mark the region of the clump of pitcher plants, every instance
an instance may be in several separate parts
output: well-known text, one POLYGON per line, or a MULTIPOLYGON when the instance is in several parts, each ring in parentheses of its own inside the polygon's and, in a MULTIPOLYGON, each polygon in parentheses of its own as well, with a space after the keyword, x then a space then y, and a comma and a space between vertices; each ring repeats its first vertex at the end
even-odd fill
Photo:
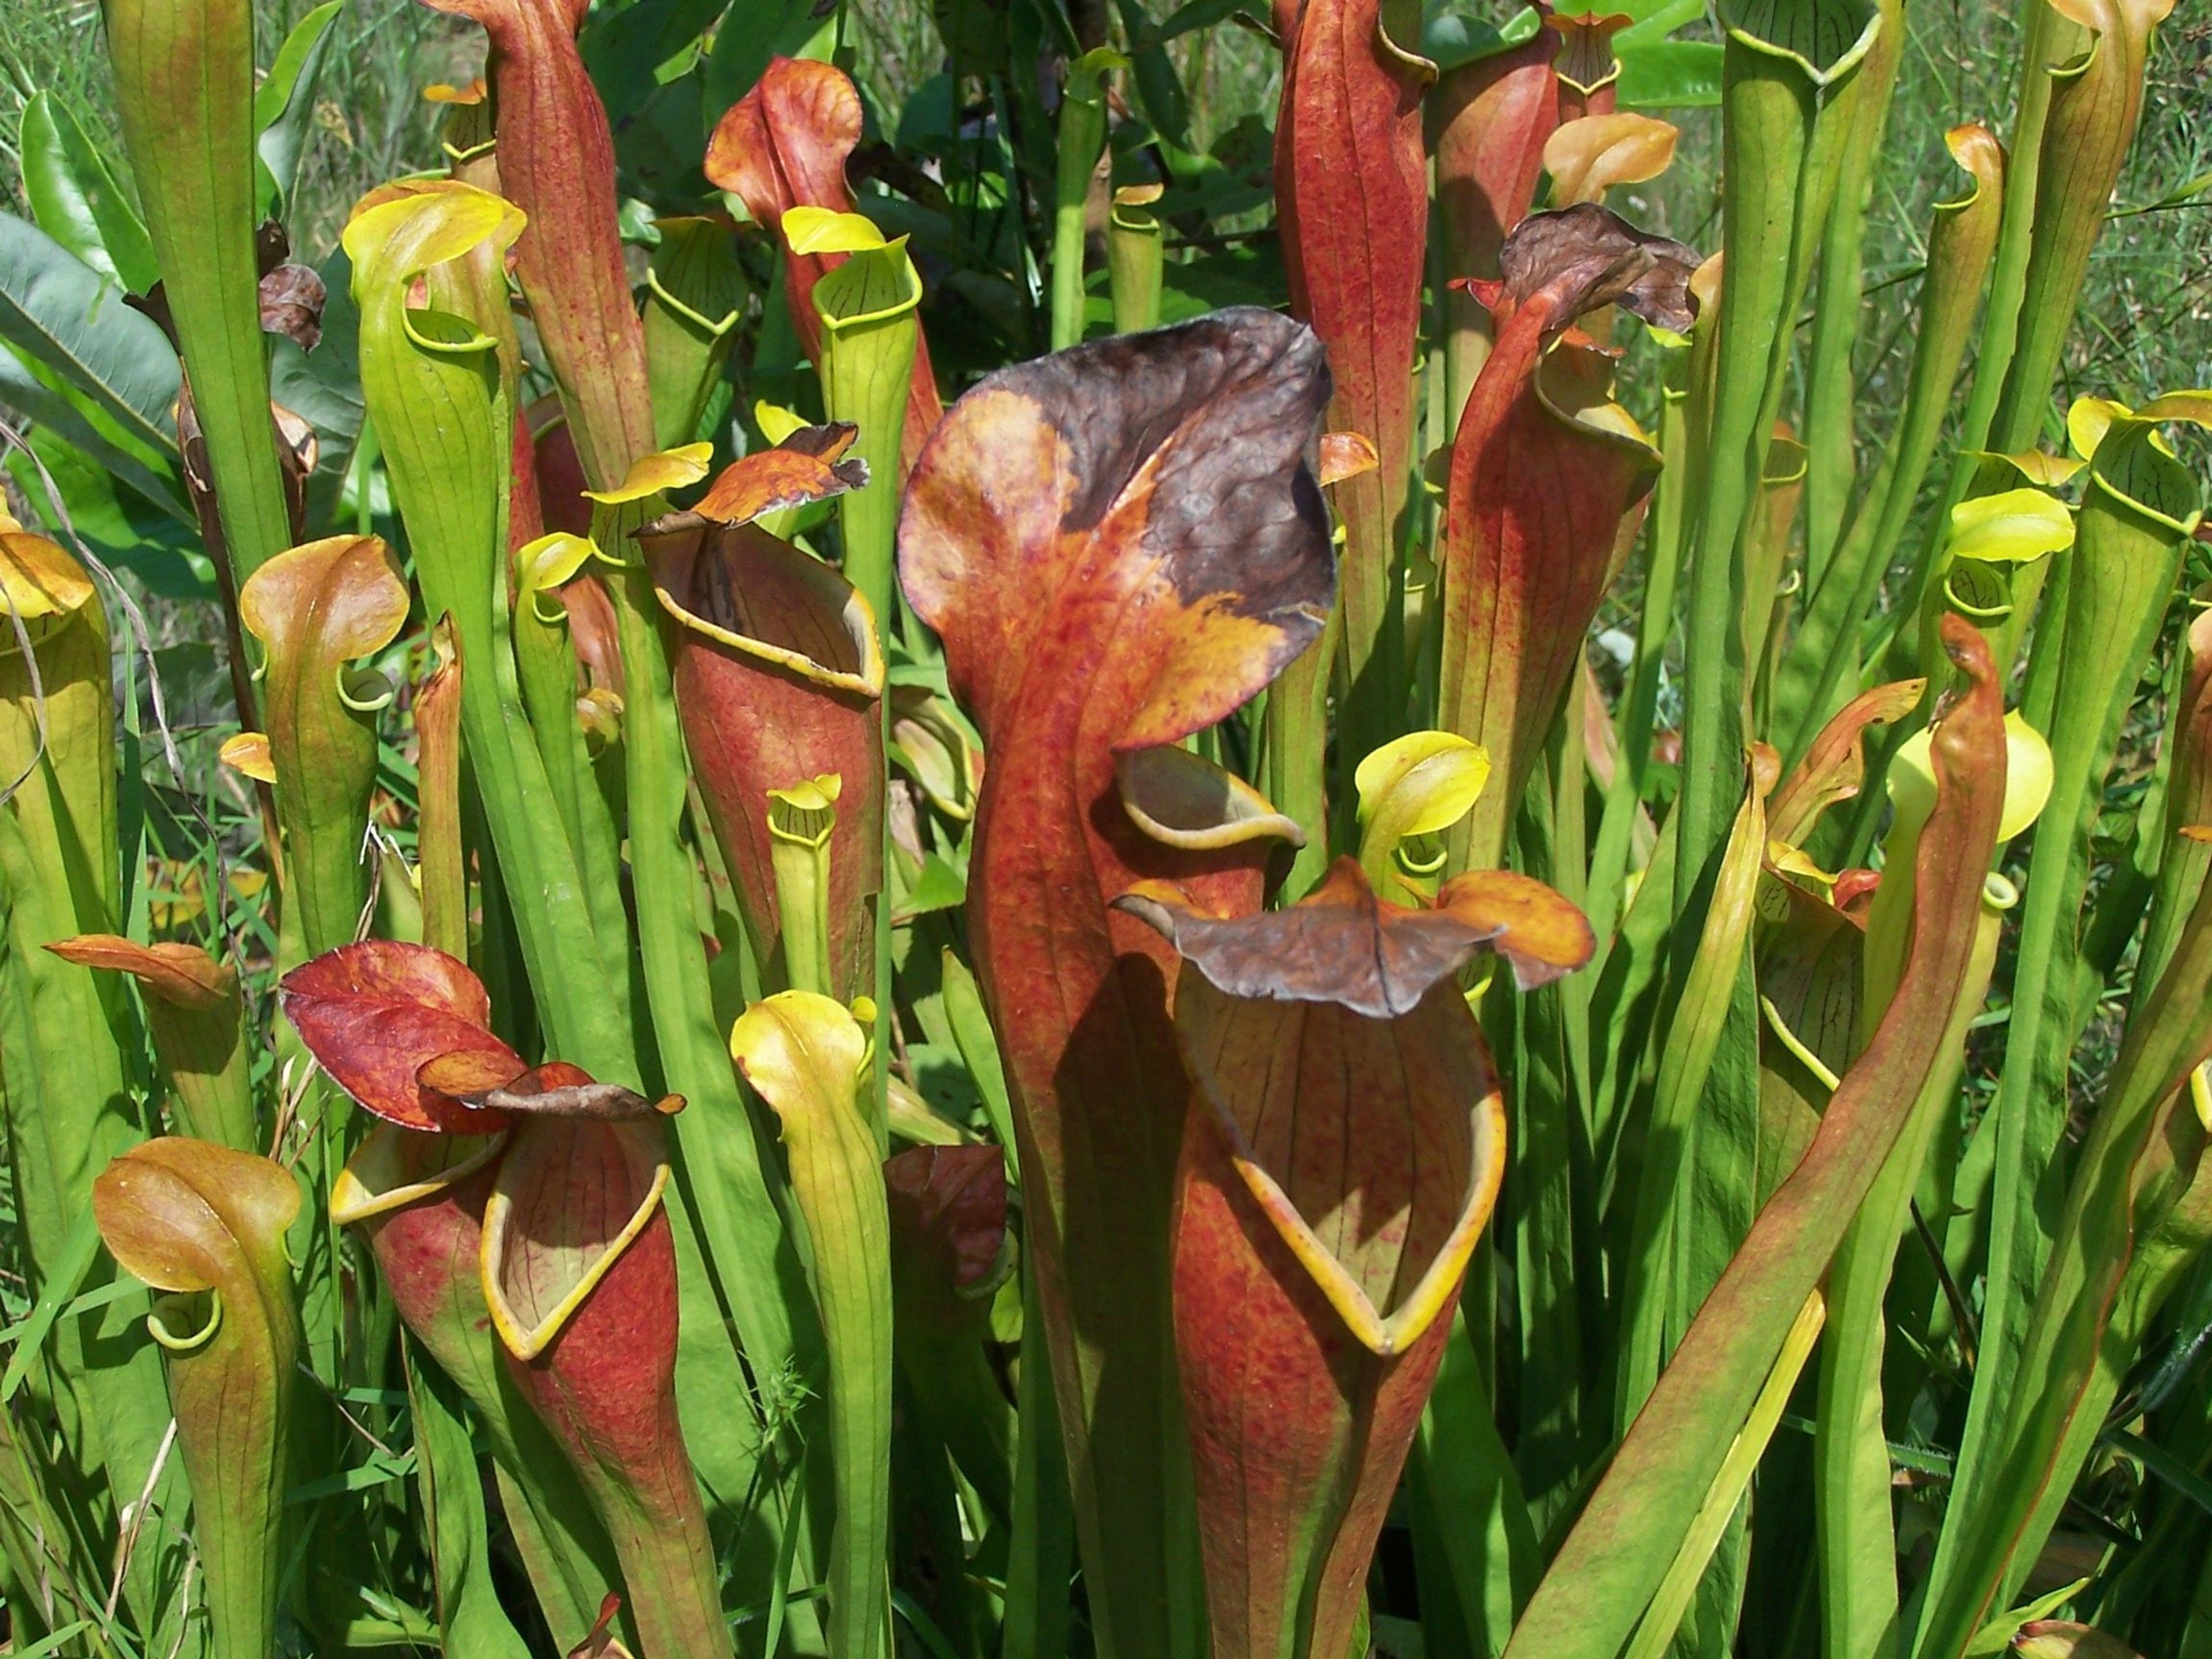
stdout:
POLYGON ((36 526, 0 516, 0 1054, 7 1134, 0 1574, 12 1652, 245 1659, 414 1648, 472 1659, 1192 1659, 2119 1656, 2200 1651, 2212 1428, 2212 643, 2202 481, 2212 392, 2119 386, 2058 401, 2089 270, 2143 112, 2161 0, 2027 0, 2011 118, 1936 130, 1896 94, 1909 21, 1895 0, 1466 15, 1382 0, 938 9, 945 70, 898 109, 854 77, 859 9, 443 0, 483 77, 429 88, 438 151, 358 199, 319 270, 296 246, 335 5, 259 53, 246 0, 104 0, 120 130, 112 144, 41 94, 19 145, 30 216, 0 222, 3 443, 36 526), (1941 137, 1965 180, 1926 224, 1904 378, 1863 379, 1864 236, 1882 147, 1941 137), (143 507, 219 629, 227 671, 212 738, 170 721, 142 605, 102 539, 143 507), (1266 144, 1202 146, 1180 38, 1226 27, 1280 55, 1266 144), (1678 156, 1674 117, 1712 129, 1721 179, 1692 246, 1626 216, 1678 156))

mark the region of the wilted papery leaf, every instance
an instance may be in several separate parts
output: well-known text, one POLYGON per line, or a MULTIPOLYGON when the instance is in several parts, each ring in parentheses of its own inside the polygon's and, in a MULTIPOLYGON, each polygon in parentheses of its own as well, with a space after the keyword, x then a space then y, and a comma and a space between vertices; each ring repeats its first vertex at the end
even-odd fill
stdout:
POLYGON ((460 1050, 481 1054, 510 1067, 509 1078, 525 1070, 524 1061, 489 1030, 489 994, 465 963, 435 949, 394 941, 372 940, 341 947, 302 964, 283 978, 280 1005, 319 1063, 356 1102, 378 1116, 407 1128, 482 1134, 502 1127, 506 1120, 496 1113, 474 1111, 418 1082, 418 1073, 427 1063, 460 1050))
POLYGON ((1436 981, 1486 948, 1508 959, 1522 990, 1550 982, 1588 961, 1595 943, 1581 911, 1540 882, 1510 871, 1473 872, 1446 884, 1434 908, 1410 908, 1376 897, 1352 860, 1340 860, 1322 887, 1291 908, 1233 919, 1206 915, 1166 884, 1142 884, 1116 900, 1116 906, 1147 920, 1218 988, 1234 996, 1267 1000, 1328 1000, 1376 1020, 1411 1013, 1436 981))
POLYGON ((495 1112, 607 1121, 637 1121, 674 1115, 684 1103, 682 1097, 668 1096, 656 1101, 624 1086, 597 1081, 576 1066, 553 1061, 515 1073, 497 1055, 465 1050, 436 1057, 419 1068, 416 1079, 426 1088, 452 1096, 470 1106, 495 1112))
POLYGON ((691 510, 700 517, 725 525, 744 525, 775 511, 825 499, 867 484, 869 476, 864 461, 842 459, 858 432, 849 422, 802 428, 772 447, 740 458, 726 469, 691 510))
POLYGON ((1530 216, 1510 236, 1499 257, 1504 307, 1516 312, 1534 303, 1544 308, 1543 331, 1553 337, 1577 317, 1600 306, 1617 303, 1654 325, 1686 334, 1696 319, 1687 285, 1699 262, 1696 252, 1680 242, 1642 232, 1603 208, 1588 204, 1530 216))
POLYGON ((312 267, 287 262, 279 264, 262 276, 258 289, 261 325, 264 331, 283 335, 305 352, 313 350, 321 340, 321 317, 327 297, 324 281, 312 267))

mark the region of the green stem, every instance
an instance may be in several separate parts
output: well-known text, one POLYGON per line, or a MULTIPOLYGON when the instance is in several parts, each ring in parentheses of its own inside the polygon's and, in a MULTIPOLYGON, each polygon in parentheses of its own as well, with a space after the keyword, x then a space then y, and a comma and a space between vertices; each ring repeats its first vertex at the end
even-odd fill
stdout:
MULTIPOLYGON (((872 611, 879 643, 888 654, 898 599, 894 574, 903 423, 919 344, 921 283, 901 240, 888 246, 860 251, 817 283, 812 300, 823 323, 822 373, 825 405, 831 419, 853 422, 860 428, 852 453, 868 464, 872 483, 838 498, 846 574, 872 611)), ((887 1052, 892 1006, 890 885, 887 879, 876 896, 876 1040, 887 1052)), ((887 1142, 889 1067, 878 1066, 873 1074, 874 1117, 879 1142, 887 1142)), ((889 752, 890 698, 878 705, 885 752, 889 752)), ((882 868, 892 868, 888 814, 884 813, 882 868)), ((887 788, 887 776, 851 781, 880 793, 887 788)))
MULTIPOLYGON (((1801 756, 1832 711, 1845 699, 1845 681, 1859 664, 1860 628, 1874 605, 1893 550, 1900 545, 1942 434, 1998 232, 2005 193, 2002 152, 1986 130, 1965 125, 1948 136, 1952 154, 1975 179, 1971 194, 1937 205, 1921 301, 1921 319, 1903 411, 1881 471, 1862 499, 1824 577, 1820 580, 1778 678, 1774 738, 1793 760, 1801 756)), ((1925 545, 1897 608, 1902 617, 1916 618, 1942 547, 1940 538, 1925 545)))
POLYGON ((1067 1652, 1071 1618, 1067 1589, 1073 1565, 1075 1528, 1051 1372, 1042 1343, 1043 1317, 1036 1291, 1033 1273, 1024 1266, 1023 1291, 1024 1340, 1018 1389, 1019 1423, 1014 1501, 1013 1548, 1007 1571, 1003 1659, 1055 1659, 1067 1652))
MULTIPOLYGON (((1976 453, 1986 449, 2016 346, 2027 276, 2045 131, 2052 92, 2049 67, 2080 31, 2044 0, 2021 0, 2021 76, 2015 120, 2008 149, 2007 187, 1995 261, 1977 356, 1972 392, 1958 428, 1957 455, 1941 507, 1932 518, 1921 563, 1931 566, 1942 549, 1951 508, 1966 497, 1982 465, 1976 453)), ((1892 646, 1892 665, 1905 672, 1919 641, 1902 629, 1892 646)))
POLYGON ((1835 206, 1829 215, 1820 253, 1819 294, 1806 386, 1803 431, 1808 455, 1803 498, 1806 586, 1817 588, 1842 534, 1855 468, 1853 354, 1861 330, 1863 246, 1869 204, 1905 43, 1903 0, 1881 0, 1881 25, 1862 66, 1836 97, 1824 120, 1835 120, 1845 138, 1838 158, 1835 206))
POLYGON ((1620 718, 1614 775, 1607 789, 1592 856, 1588 890, 1588 913, 1597 944, 1590 976, 1600 978, 1620 915, 1629 853, 1648 771, 1661 674, 1673 625, 1674 604, 1684 548, 1689 443, 1687 391, 1672 384, 1663 392, 1659 447, 1668 461, 1657 480, 1649 525, 1649 561, 1638 623, 1636 654, 1620 718))
MULTIPOLYGON (((1914 1193, 1944 1114, 1954 1107, 1966 1057, 1962 1049, 1942 1058, 1917 1097, 1901 1137, 1885 1160, 1829 1271, 1829 1325, 1822 1348, 1814 1453, 1814 1490, 1825 1648, 1828 1659, 1854 1659, 1896 1650, 1898 1584, 1892 1465, 1886 1438, 1882 1378, 1887 1330, 1884 1309, 1896 1255, 1908 1224, 1914 1193)), ((1978 1002, 1993 967, 2003 915, 2016 896, 1995 877, 1979 916, 1966 986, 1968 1000, 1978 1002)), ((1897 938, 1883 953, 1887 961, 1862 1006, 1862 1027, 1871 1031, 1894 984, 1904 941, 1897 938)), ((1919 825, 1901 821, 1887 846, 1887 870, 1912 871, 1919 825)), ((1909 926, 1910 896, 1900 907, 1883 907, 1893 934, 1909 926)))
POLYGON ((1051 303, 1051 346, 1055 352, 1079 343, 1084 332, 1085 222, 1091 179, 1105 145, 1107 118, 1103 73, 1122 59, 1103 47, 1071 65, 1060 108, 1054 198, 1051 303))
MULTIPOLYGON (((2006 1060, 1983 1133, 1996 1134, 1980 1354, 1954 1485, 1953 1514, 1970 1516, 1993 1495, 2005 1460, 2007 1413, 2029 1409, 2011 1399, 2018 1362, 2050 1261, 2067 1172, 2061 1160, 2081 959, 2081 910, 2090 878, 2094 823, 2137 678, 2151 655, 2179 567, 2184 527, 2194 525, 2195 481, 2154 444, 2154 426, 2142 422, 2100 443, 2081 514, 2068 587, 2063 648, 2048 733, 2054 778, 2049 803, 2034 840, 2023 900, 2006 1060)), ((1961 1528, 1946 1528, 1931 1572, 1930 1606, 1960 1587, 1954 1580, 1979 1547, 1961 1528)))
POLYGON ((1147 204, 1158 195, 1158 185, 1116 191, 1110 210, 1107 237, 1109 285, 1116 332, 1146 331, 1160 325, 1164 262, 1164 225, 1147 204))
POLYGON ((1729 18, 1723 69, 1724 216, 1728 228, 1715 406, 1702 515, 1692 559, 1676 890, 1677 911, 1689 911, 1718 842, 1749 710, 1740 617, 1770 615, 1772 592, 1748 593, 1747 555, 1775 421, 1791 367, 1792 319, 1802 300, 1832 199, 1841 156, 1851 137, 1850 94, 1883 27, 1880 15, 1839 0, 1832 5, 1744 9, 1742 23, 1729 18))
POLYGON ((117 90, 116 106, 210 458, 228 556, 240 584, 292 540, 269 404, 269 379, 258 305, 256 238, 255 72, 253 9, 249 0, 106 0, 103 9, 117 90))
POLYGON ((1320 636, 1286 667, 1267 690, 1264 726, 1263 790, 1275 806, 1304 830, 1306 842, 1297 849, 1282 896, 1293 901, 1317 884, 1328 866, 1331 841, 1327 787, 1328 715, 1328 696, 1341 629, 1341 607, 1338 607, 1320 636))
MULTIPOLYGON (((792 1358, 795 1341, 788 1292, 803 1285, 714 1012, 708 963, 696 910, 697 872, 684 832, 689 774, 658 599, 643 564, 623 563, 606 580, 617 615, 626 678, 623 750, 627 779, 628 839, 637 915, 636 940, 664 1080, 689 1103, 674 1122, 679 1158, 696 1176, 682 1186, 684 1202, 694 1208, 703 1249, 730 1304, 748 1361, 757 1375, 774 1373, 792 1358)), ((604 550, 629 547, 629 532, 661 510, 658 499, 595 514, 594 538, 604 550)))
POLYGON ((1762 474, 1771 420, 1765 413, 1773 365, 1787 361, 1790 340, 1784 324, 1791 290, 1790 247, 1817 108, 1816 89, 1799 65, 1731 35, 1724 49, 1724 204, 1727 264, 1722 294, 1717 388, 1698 531, 1692 548, 1685 641, 1685 693, 1675 908, 1688 914, 1722 834, 1727 800, 1739 774, 1732 762, 1743 743, 1745 668, 1740 618, 1746 610, 1741 533, 1762 474))

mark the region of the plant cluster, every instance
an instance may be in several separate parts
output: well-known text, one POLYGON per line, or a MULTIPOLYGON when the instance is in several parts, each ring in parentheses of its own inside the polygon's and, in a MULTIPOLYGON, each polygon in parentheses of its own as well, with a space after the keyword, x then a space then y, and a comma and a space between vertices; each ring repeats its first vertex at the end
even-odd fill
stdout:
POLYGON ((1873 421, 1858 379, 1869 199, 1907 41, 1902 1, 1669 0, 1485 21, 1401 0, 941 3, 945 69, 894 112, 862 93, 846 5, 429 0, 482 27, 486 77, 435 87, 443 161, 363 194, 319 269, 289 258, 337 0, 257 65, 251 0, 103 0, 119 134, 33 98, 20 146, 29 217, 0 216, 0 429, 22 520, 0 518, 0 1039, 13 1297, 0 1385, 0 1576, 12 1653, 255 1659, 416 1648, 470 1659, 1718 1659, 2212 1654, 2212 643, 2200 458, 2212 392, 2122 386, 2059 409, 2054 390, 2171 0, 2028 0, 2011 123, 1946 135, 1963 181, 1928 225, 1902 401, 1873 421), (219 777, 195 772, 146 665, 148 591, 219 606, 228 672, 219 777), (1717 240, 1696 250, 1615 212, 1673 161, 1677 109, 1718 111, 1717 240), (1281 58, 1273 131, 1194 136, 1188 40, 1249 33, 1281 58), (1635 617, 1620 654, 1590 647, 1607 602, 1635 617))

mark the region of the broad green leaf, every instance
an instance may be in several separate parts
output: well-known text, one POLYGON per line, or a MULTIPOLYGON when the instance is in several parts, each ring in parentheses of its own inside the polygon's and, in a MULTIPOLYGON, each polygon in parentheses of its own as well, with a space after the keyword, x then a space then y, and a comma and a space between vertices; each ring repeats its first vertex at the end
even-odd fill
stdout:
POLYGON ((259 169, 258 210, 263 217, 292 216, 294 187, 313 129, 317 86, 335 38, 330 32, 345 0, 328 0, 304 15, 287 36, 255 94, 256 154, 259 169))
POLYGON ((1623 0, 1615 4, 1613 0, 1594 1, 1588 4, 1572 4, 1561 9, 1568 13, 1622 15, 1634 20, 1613 38, 1617 52, 1623 44, 1632 46, 1663 38, 1692 23, 1703 20, 1706 15, 1705 0, 1623 0))
MULTIPOLYGON (((1164 44, 1182 35, 1224 22, 1238 11, 1251 9, 1251 0, 1187 0, 1186 3, 1176 8, 1158 27, 1156 44, 1164 44)), ((1528 14, 1533 23, 1533 9, 1523 9, 1528 14)), ((1462 21, 1455 18, 1449 20, 1455 22, 1462 21)))
MULTIPOLYGON (((197 544, 199 527, 185 501, 174 472, 148 448, 125 438, 120 424, 12 343, 0 341, 0 402, 31 417, 37 426, 28 436, 40 459, 45 460, 74 519, 81 504, 92 510, 77 528, 98 546, 121 547, 137 538, 120 534, 117 514, 109 515, 104 544, 98 525, 97 503, 112 497, 118 483, 167 518, 162 533, 185 533, 197 544)), ((46 509, 46 478, 19 453, 8 461, 26 485, 26 498, 46 509)))
MULTIPOLYGON (((619 125, 648 102, 657 87, 656 72, 693 46, 727 6, 729 0, 642 0, 639 3, 593 17, 579 42, 583 58, 607 106, 610 121, 619 125)), ((732 32, 757 42, 759 33, 749 15, 732 32)))
POLYGON ((891 918, 895 924, 907 922, 924 914, 957 908, 966 901, 966 881, 960 872, 934 852, 927 855, 920 872, 891 918))
POLYGON ((157 324, 124 304, 124 290, 113 278, 102 276, 28 221, 0 213, 0 336, 114 418, 126 436, 162 455, 175 453, 173 407, 179 385, 176 355, 157 324))
POLYGON ((143 223, 106 160, 93 145, 70 111, 40 89, 24 106, 20 140, 23 189, 35 222, 60 244, 100 274, 115 278, 132 292, 145 293, 160 276, 143 223))
POLYGON ((744 27, 720 29, 704 69, 702 93, 710 107, 726 108, 751 90, 775 57, 827 61, 836 40, 834 22, 818 15, 811 0, 769 0, 744 27))
POLYGON ((1631 46, 1623 36, 1615 42, 1622 71, 1616 85, 1616 98, 1622 107, 1657 110, 1717 106, 1720 102, 1723 47, 1714 42, 1662 40, 1631 46))
MULTIPOLYGON (((1542 27, 1541 15, 1534 6, 1524 6, 1501 24, 1493 24, 1454 5, 1451 0, 1428 0, 1425 5, 1420 40, 1420 54, 1434 62, 1442 73, 1508 50, 1534 38, 1542 27)), ((1170 30, 1183 14, 1197 11, 1210 0, 1194 0, 1166 26, 1170 30)), ((1235 5, 1218 7, 1224 17, 1237 9, 1235 5)))

